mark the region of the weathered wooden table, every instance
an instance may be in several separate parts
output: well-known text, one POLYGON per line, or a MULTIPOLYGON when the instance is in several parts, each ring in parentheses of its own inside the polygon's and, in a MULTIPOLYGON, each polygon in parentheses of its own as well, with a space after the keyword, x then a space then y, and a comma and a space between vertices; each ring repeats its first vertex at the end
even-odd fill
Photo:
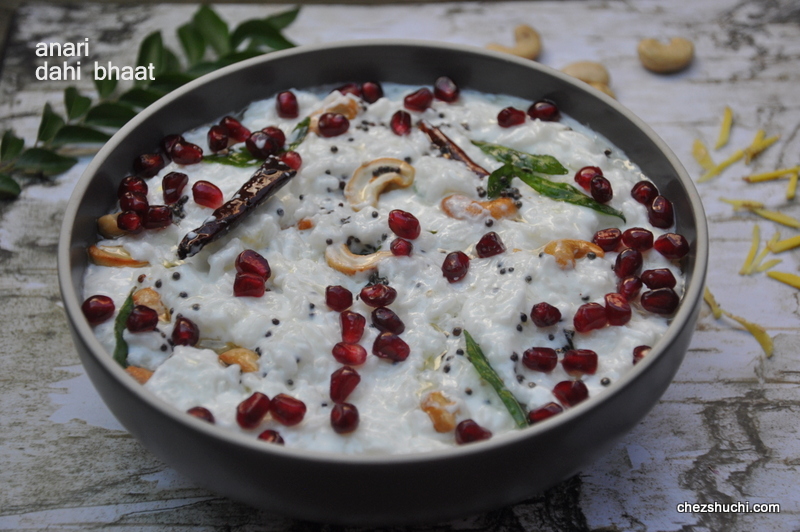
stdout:
MULTIPOLYGON (((542 33, 545 64, 558 68, 576 60, 596 60, 608 66, 617 98, 655 128, 696 177, 702 172, 690 153, 694 138, 714 144, 725 104, 733 108, 735 119, 730 145, 712 154, 717 162, 749 143, 758 129, 781 138, 748 168, 739 162, 718 177, 698 186, 707 211, 712 240, 709 286, 725 309, 765 326, 775 341, 775 355, 768 360, 752 336, 727 319, 716 320, 704 309, 690 351, 673 385, 649 416, 606 455, 575 476, 538 497, 508 508, 451 522, 416 526, 414 530, 800 530, 800 416, 800 292, 759 274, 744 276, 737 274, 749 248, 752 227, 757 222, 766 238, 779 228, 783 239, 798 233, 745 211, 736 212, 719 198, 755 199, 797 218, 800 214, 797 200, 784 200, 785 180, 754 185, 741 180, 742 175, 800 164, 800 7, 794 0, 596 1, 584 2, 453 3, 406 6, 306 6, 286 34, 300 44, 373 37, 421 38, 483 46, 492 41, 510 43, 514 25, 527 22, 542 33), (697 57, 689 70, 663 77, 643 70, 635 54, 638 40, 648 37, 667 38, 678 35, 694 40, 697 57), (780 503, 780 513, 678 513, 677 504, 716 502, 780 503)), ((54 271, 59 222, 72 189, 89 158, 54 180, 29 180, 19 200, 0 202, 0 530, 64 529, 169 530, 193 527, 212 530, 315 530, 322 527, 260 512, 201 490, 153 457, 119 426, 95 393, 79 363, 68 332, 54 271)), ((0 78, 0 126, 33 140, 45 101, 59 108, 65 83, 36 81, 34 44, 41 41, 90 39, 92 59, 134 65, 137 44, 150 32, 161 28, 167 43, 177 47, 174 29, 190 18, 197 6, 158 5, 151 7, 89 4, 67 7, 33 3, 18 10, 0 78)), ((217 6, 217 11, 230 23, 283 10, 288 6, 217 6)), ((781 254, 777 271, 798 272, 797 250, 781 254)), ((93 90, 90 80, 77 84, 85 93, 93 90)))

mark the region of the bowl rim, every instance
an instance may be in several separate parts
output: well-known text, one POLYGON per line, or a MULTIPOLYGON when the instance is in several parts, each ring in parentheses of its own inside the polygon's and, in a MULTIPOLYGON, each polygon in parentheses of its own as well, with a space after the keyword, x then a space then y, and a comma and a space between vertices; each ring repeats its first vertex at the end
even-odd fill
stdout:
POLYGON ((708 233, 706 217, 698 191, 679 159, 655 131, 631 111, 614 99, 587 84, 545 65, 505 53, 492 51, 475 46, 417 39, 362 39, 300 46, 286 50, 272 52, 227 66, 198 78, 174 90, 140 112, 112 136, 96 154, 79 179, 67 204, 60 232, 57 255, 59 284, 64 308, 75 333, 106 372, 113 375, 118 384, 160 413, 209 437, 253 451, 311 462, 335 462, 356 466, 424 463, 465 457, 505 447, 589 415, 604 402, 621 393, 652 366, 660 356, 666 356, 667 347, 675 342, 680 330, 691 322, 694 306, 702 297, 708 261, 708 233), (652 347, 651 354, 629 369, 601 393, 559 414, 522 430, 514 430, 471 445, 463 445, 427 451, 396 454, 348 454, 264 444, 247 434, 208 423, 188 415, 146 390, 125 371, 100 344, 88 323, 82 316, 77 288, 72 281, 71 249, 72 229, 78 214, 78 208, 93 177, 109 154, 146 119, 157 113, 169 103, 205 84, 239 71, 284 58, 333 49, 348 49, 362 47, 383 47, 432 48, 464 54, 482 56, 536 70, 572 85, 576 90, 611 107, 646 135, 667 159, 686 193, 695 220, 696 238, 691 250, 695 255, 694 269, 684 272, 692 281, 686 285, 679 309, 671 319, 667 331, 652 347))

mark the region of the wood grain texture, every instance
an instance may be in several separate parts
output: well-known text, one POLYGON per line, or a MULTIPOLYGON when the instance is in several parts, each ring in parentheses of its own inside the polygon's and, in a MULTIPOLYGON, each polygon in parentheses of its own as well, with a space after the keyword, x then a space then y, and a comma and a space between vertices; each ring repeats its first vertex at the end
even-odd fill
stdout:
MULTIPOLYGON (((759 274, 743 277, 737 273, 747 253, 753 224, 758 222, 766 239, 778 228, 785 239, 799 232, 733 209, 719 198, 752 198, 800 219, 799 203, 782 198, 786 181, 749 185, 739 179, 745 174, 798 164, 800 156, 800 7, 793 0, 692 0, 627 2, 594 0, 586 2, 518 2, 405 5, 307 5, 286 35, 302 45, 349 38, 410 37, 484 46, 490 42, 510 44, 513 26, 524 21, 542 34, 542 63, 558 68, 580 59, 605 63, 618 99, 653 127, 696 177, 702 172, 690 155, 695 137, 713 146, 725 104, 733 108, 735 119, 730 145, 711 155, 718 161, 749 143, 759 128, 782 139, 746 168, 741 162, 699 187, 707 211, 711 238, 709 286, 725 309, 766 326, 775 340, 775 356, 766 360, 754 339, 734 323, 703 312, 688 355, 672 386, 651 413, 607 454, 574 477, 536 497, 513 506, 449 522, 412 526, 408 530, 657 530, 800 531, 800 494, 797 489, 800 464, 800 293, 759 274), (696 59, 687 71, 660 77, 644 70, 636 57, 636 43, 645 37, 667 38, 680 35, 695 41, 696 59), (684 502, 780 502, 781 514, 678 514, 675 505, 684 502)), ((54 265, 58 229, 70 193, 89 158, 66 174, 49 181, 29 177, 19 200, 0 203, 0 452, 0 530, 78 529, 83 530, 340 530, 268 514, 224 499, 190 483, 147 452, 115 422, 92 388, 74 352, 59 297, 54 265)), ((0 129, 12 128, 29 141, 34 138, 43 104, 49 101, 60 110, 65 83, 35 81, 33 45, 39 41, 91 38, 93 59, 134 65, 137 45, 146 34, 161 28, 167 44, 177 48, 174 30, 194 13, 193 5, 36 4, 20 7, 9 41, 0 80, 0 129)), ((231 23, 285 9, 282 5, 219 5, 216 10, 231 23)), ((798 251, 783 253, 779 271, 798 273, 798 251)), ((94 89, 86 79, 78 87, 87 94, 94 89)))

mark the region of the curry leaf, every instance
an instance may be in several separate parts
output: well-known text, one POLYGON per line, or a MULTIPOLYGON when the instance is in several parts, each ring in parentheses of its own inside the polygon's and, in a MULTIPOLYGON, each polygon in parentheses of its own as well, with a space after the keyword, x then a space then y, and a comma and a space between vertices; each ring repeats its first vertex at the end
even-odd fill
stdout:
POLYGON ((273 15, 269 16, 265 20, 277 30, 281 30, 289 26, 295 20, 299 13, 300 9, 301 8, 297 7, 294 9, 273 15))
POLYGON ((75 87, 67 87, 64 92, 64 102, 68 120, 75 120, 87 112, 91 105, 91 99, 85 96, 80 95, 78 91, 75 87))
POLYGON ((99 96, 101 100, 109 97, 113 92, 117 84, 117 80, 114 78, 99 79, 95 78, 94 82, 99 96))
POLYGON ((485 153, 493 157, 498 161, 510 164, 529 171, 551 175, 566 175, 568 171, 555 157, 548 155, 534 155, 512 149, 504 146, 478 141, 471 141, 485 153))
POLYGON ((216 154, 208 155, 204 156, 202 162, 207 163, 216 163, 243 168, 243 167, 260 166, 264 161, 254 158, 252 155, 246 148, 241 148, 237 151, 232 151, 226 155, 216 154))
POLYGON ((76 158, 62 156, 48 149, 34 147, 23 151, 15 163, 15 168, 25 173, 34 174, 41 174, 47 176, 51 176, 60 174, 68 170, 78 162, 76 158))
POLYGON ((188 23, 179 27, 177 31, 178 37, 188 62, 189 68, 202 61, 205 54, 206 47, 206 43, 202 35, 193 23, 188 23))
POLYGON ((101 131, 82 125, 67 125, 59 129, 52 141, 53 146, 62 146, 66 144, 101 144, 106 142, 110 137, 110 135, 101 131))
POLYGON ((153 66, 153 73, 155 77, 164 71, 164 49, 162 36, 160 30, 147 35, 140 45, 137 58, 137 66, 146 67, 153 66))
POLYGON ((111 127, 117 128, 121 127, 136 115, 136 112, 128 106, 118 103, 110 102, 106 102, 97 105, 89 110, 84 121, 88 125, 111 127))
POLYGON ((255 40, 260 44, 264 44, 272 49, 279 50, 291 48, 296 45, 284 37, 279 30, 266 20, 250 20, 244 22, 238 26, 231 36, 231 45, 234 49, 247 39, 255 40))
POLYGON ((114 331, 116 342, 115 349, 112 358, 124 368, 128 367, 127 359, 128 353, 128 345, 124 338, 124 331, 126 327, 127 320, 133 308, 133 289, 131 291, 123 304, 115 320, 114 327, 114 331))
POLYGON ((6 130, 3 135, 2 140, 0 143, 0 162, 6 162, 18 156, 24 148, 24 139, 15 136, 12 130, 6 130))
POLYGON ((193 23, 204 39, 215 51, 217 54, 222 55, 228 54, 231 50, 229 38, 229 32, 227 24, 220 18, 216 12, 207 5, 203 5, 198 9, 193 18, 193 23))
POLYGON ((134 87, 120 96, 118 102, 139 108, 143 108, 148 106, 158 100, 163 94, 162 92, 140 87, 134 87))
POLYGON ((12 199, 18 197, 21 191, 20 185, 9 175, 0 173, 0 199, 12 199))
POLYGON ((176 72, 172 73, 164 73, 157 77, 154 81, 150 83, 148 87, 150 90, 159 91, 166 93, 171 91, 195 79, 195 76, 187 73, 176 72))
POLYGON ((65 123, 64 119, 53 111, 49 103, 45 103, 44 109, 37 136, 37 140, 44 142, 48 142, 54 137, 56 133, 65 123))
POLYGON ((293 130, 294 139, 288 146, 287 150, 296 150, 299 145, 304 141, 308 133, 310 125, 310 117, 307 117, 297 124, 293 130))

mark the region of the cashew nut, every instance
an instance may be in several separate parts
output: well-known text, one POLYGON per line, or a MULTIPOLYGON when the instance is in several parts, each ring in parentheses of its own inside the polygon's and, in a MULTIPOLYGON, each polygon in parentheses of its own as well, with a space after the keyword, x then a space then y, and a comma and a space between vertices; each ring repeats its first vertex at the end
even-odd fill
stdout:
POLYGON ((353 275, 358 272, 364 271, 376 268, 379 262, 385 258, 393 255, 390 251, 380 251, 367 255, 359 255, 352 253, 345 243, 338 246, 330 246, 326 249, 325 256, 327 264, 332 268, 347 275, 353 275))
POLYGON ((514 217, 517 213, 517 208, 511 198, 504 197, 481 202, 459 194, 456 194, 445 197, 441 202, 441 209, 450 217, 462 220, 477 220, 489 215, 496 219, 507 218, 514 217))
POLYGON ((141 267, 148 266, 149 262, 134 260, 131 256, 122 246, 99 246, 93 245, 88 248, 89 257, 93 263, 101 266, 116 267, 132 267, 136 268, 141 267))
POLYGON ((153 374, 154 372, 150 370, 143 368, 135 366, 128 366, 125 370, 128 374, 132 376, 135 380, 141 384, 145 384, 153 374))
POLYGON ((360 110, 360 105, 356 100, 344 95, 337 95, 331 103, 314 112, 310 116, 309 130, 315 133, 319 133, 318 125, 319 117, 325 113, 335 113, 343 115, 349 120, 354 119, 358 114, 360 110))
POLYGON ((449 400, 439 391, 434 391, 427 395, 422 401, 420 407, 430 418, 435 430, 440 433, 449 432, 455 429, 456 423, 455 413, 450 411, 447 407, 454 405, 455 403, 449 400))
POLYGON ((157 311, 160 320, 166 322, 170 322, 170 316, 169 311, 163 303, 158 292, 153 289, 148 287, 137 291, 131 296, 135 305, 143 305, 157 311))
POLYGON ((237 364, 241 367, 241 372, 245 373, 258 371, 259 367, 259 357, 256 352, 245 348, 237 347, 221 353, 218 357, 224 364, 229 365, 237 364))
POLYGON ((644 67, 649 70, 658 73, 671 73, 679 71, 685 68, 691 63, 694 53, 693 43, 689 40, 684 38, 676 37, 671 39, 668 44, 664 44, 654 39, 645 39, 640 42, 637 48, 638 54, 641 62, 644 67))
POLYGON ((541 50, 541 40, 537 31, 528 25, 520 25, 515 28, 515 46, 509 47, 494 43, 487 45, 487 48, 494 51, 505 52, 525 58, 534 60, 538 58, 541 50))
POLYGON ((112 214, 107 214, 98 218, 98 231, 103 237, 111 239, 125 235, 127 232, 119 228, 117 224, 117 218, 120 213, 116 213, 112 214))
POLYGON ((616 96, 614 92, 607 84, 601 83, 592 82, 588 84, 603 92, 609 96, 616 99, 616 96))
POLYGON ((362 165, 353 173, 344 190, 344 194, 353 209, 357 211, 368 206, 377 206, 379 195, 386 190, 409 187, 413 182, 415 174, 414 167, 404 161, 393 158, 380 158, 362 165))
POLYGON ((543 252, 554 256, 557 264, 563 269, 571 268, 575 266, 575 260, 585 257, 590 252, 599 257, 603 257, 604 253, 603 249, 593 243, 584 240, 564 239, 560 239, 549 242, 543 247, 543 252))
POLYGON ((610 76, 606 68, 600 63, 589 61, 580 61, 569 64, 561 69, 562 72, 573 77, 590 84, 595 83, 599 83, 607 85, 610 83, 610 76))

